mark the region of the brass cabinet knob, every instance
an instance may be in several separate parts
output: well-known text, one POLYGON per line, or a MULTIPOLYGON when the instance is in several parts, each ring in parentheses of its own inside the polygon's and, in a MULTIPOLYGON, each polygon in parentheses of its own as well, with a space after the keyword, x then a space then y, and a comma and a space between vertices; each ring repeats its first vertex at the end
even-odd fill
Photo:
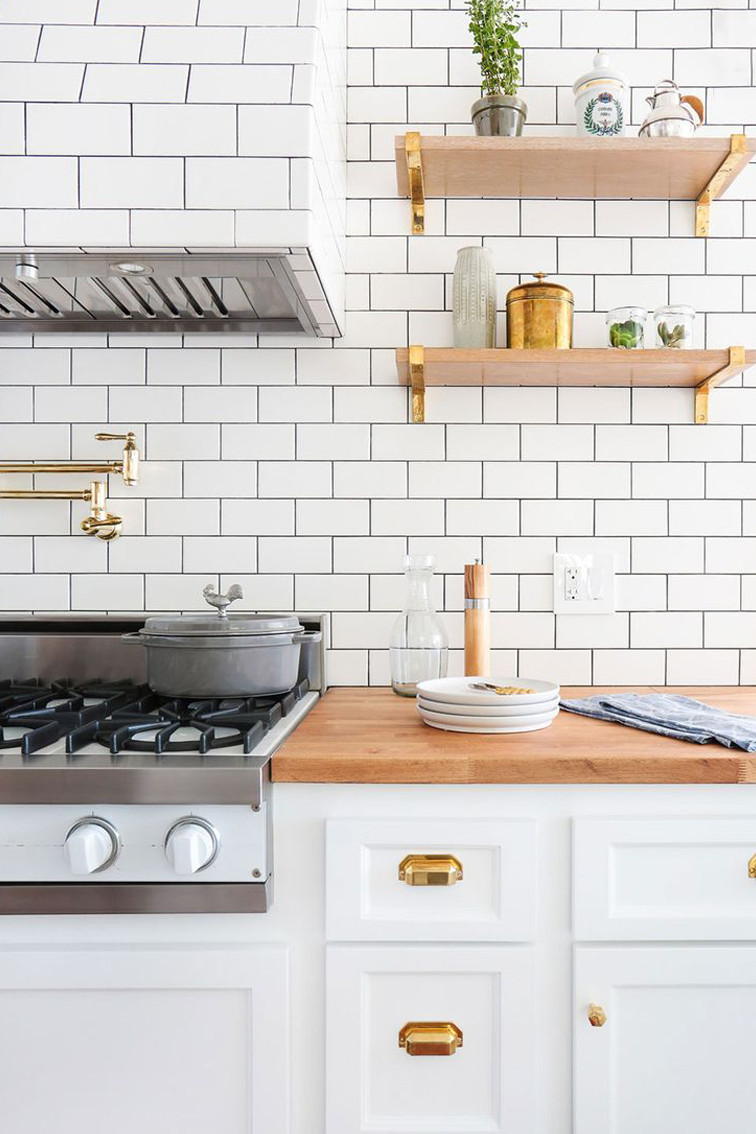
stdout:
POLYGON ((748 866, 748 877, 752 879, 756 879, 756 853, 749 859, 748 866))
POLYGON ((409 1022, 400 1029, 398 1040, 399 1046, 412 1056, 450 1056, 463 1046, 463 1034, 460 1028, 452 1022, 409 1022))
POLYGON ((607 1021, 607 1016, 602 1006, 591 1003, 588 1008, 588 1021, 592 1027, 603 1027, 607 1021))
POLYGON ((399 866, 398 876, 399 880, 411 886, 452 886, 463 879, 463 868, 461 862, 452 855, 430 855, 410 854, 403 859, 399 866))

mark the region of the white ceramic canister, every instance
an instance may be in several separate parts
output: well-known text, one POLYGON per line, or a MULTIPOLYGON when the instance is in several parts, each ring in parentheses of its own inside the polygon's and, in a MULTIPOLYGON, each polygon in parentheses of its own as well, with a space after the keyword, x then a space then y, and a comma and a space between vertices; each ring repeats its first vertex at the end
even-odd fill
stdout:
POLYGON ((628 115, 628 81, 624 74, 612 66, 609 56, 599 52, 593 58, 593 69, 580 77, 573 86, 575 104, 577 135, 584 137, 620 137, 625 135, 625 125, 628 115))
POLYGON ((462 349, 495 348, 496 312, 496 275, 493 257, 490 251, 480 246, 459 248, 453 278, 453 322, 454 346, 462 349))

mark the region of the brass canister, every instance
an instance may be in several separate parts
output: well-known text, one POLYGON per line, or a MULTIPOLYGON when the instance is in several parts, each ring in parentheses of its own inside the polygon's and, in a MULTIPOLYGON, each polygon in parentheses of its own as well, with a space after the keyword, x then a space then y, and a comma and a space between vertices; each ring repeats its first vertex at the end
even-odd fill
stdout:
POLYGON ((536 282, 516 286, 509 291, 506 299, 507 317, 507 347, 512 348, 539 349, 562 349, 572 347, 572 328, 574 301, 571 291, 562 285, 545 282, 545 273, 534 273, 536 282))

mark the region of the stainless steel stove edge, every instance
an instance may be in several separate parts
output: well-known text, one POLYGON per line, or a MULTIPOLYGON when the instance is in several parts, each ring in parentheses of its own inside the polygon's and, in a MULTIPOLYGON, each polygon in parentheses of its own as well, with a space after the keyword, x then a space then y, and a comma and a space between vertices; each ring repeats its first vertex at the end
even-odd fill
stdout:
POLYGON ((249 883, 88 883, 0 883, 0 915, 170 914, 265 913, 272 906, 273 892, 272 875, 265 882, 249 883))

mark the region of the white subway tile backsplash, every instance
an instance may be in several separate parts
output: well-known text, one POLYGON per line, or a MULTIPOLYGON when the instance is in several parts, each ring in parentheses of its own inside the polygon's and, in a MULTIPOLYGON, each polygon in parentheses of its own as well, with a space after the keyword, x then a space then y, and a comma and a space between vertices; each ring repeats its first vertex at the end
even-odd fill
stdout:
POLYGON ((594 531, 594 503, 588 500, 531 500, 523 499, 521 503, 521 530, 523 535, 592 535, 594 531))
POLYGON ((247 535, 251 533, 258 535, 275 536, 295 535, 295 504, 293 500, 224 499, 221 503, 221 534, 226 535, 247 535))
POLYGON ((746 675, 739 677, 739 650, 709 649, 694 650, 667 650, 667 682, 671 685, 737 685, 739 680, 750 681, 746 675))
POLYGON ((483 394, 484 418, 487 424, 500 422, 547 423, 556 422, 557 389, 545 387, 494 387, 484 389, 483 394))
POLYGON ((449 499, 446 506, 446 530, 450 535, 491 536, 516 535, 520 528, 520 512, 518 502, 514 500, 449 499))
MULTIPOLYGON (((100 64, 88 64, 81 96, 84 102, 162 103, 185 102, 189 67, 184 65, 100 64)), ((36 99, 55 98, 62 101, 78 98, 79 83, 74 91, 67 96, 55 95, 35 95, 36 99)), ((58 64, 59 68, 73 65, 58 64)))
POLYGON ((283 461, 259 461, 258 496, 263 497, 299 498, 308 497, 330 497, 332 484, 332 467, 329 461, 309 461, 298 460, 289 462, 283 461))
POLYGON ((140 59, 141 63, 241 63, 244 43, 244 32, 242 28, 228 27, 172 27, 146 26, 140 59))
POLYGON ((378 535, 440 535, 444 533, 444 504, 443 500, 427 499, 402 500, 398 499, 385 500, 377 499, 372 501, 371 518, 371 533, 378 535))
POLYGON ((183 164, 178 158, 161 158, 87 157, 80 159, 80 195, 82 208, 179 208, 183 205, 184 191, 183 164))
POLYGON ((630 389, 607 389, 564 387, 558 390, 558 419, 560 423, 621 423, 630 421, 630 389))
POLYGON ((260 536, 259 541, 259 570, 272 573, 289 572, 327 573, 341 569, 333 560, 331 538, 324 536, 306 536, 276 537, 260 536))
MULTIPOLYGON (((546 425, 522 425, 522 458, 526 460, 591 460, 594 456, 594 428, 589 425, 573 425, 566 426, 546 425)), ((601 460, 601 454, 596 454, 601 460)))
POLYGON ((577 498, 598 499, 604 497, 617 500, 631 496, 631 465, 626 462, 574 462, 564 461, 558 465, 558 496, 568 498, 577 498))
POLYGON ((220 455, 220 426, 200 424, 150 424, 147 428, 147 440, 146 455, 152 460, 218 459, 220 455))
POLYGON ((627 460, 631 461, 650 460, 666 460, 668 455, 668 430, 662 426, 649 426, 597 425, 596 430, 596 460, 627 460))
MULTIPOLYGON (((198 0, 160 0, 160 4, 155 4, 153 0, 99 0, 96 6, 96 21, 101 24, 166 24, 170 25, 195 24, 197 19, 197 8, 198 0)), ((80 6, 84 0, 75 0, 80 6)), ((59 0, 56 0, 55 7, 59 7, 59 0)))
POLYGON ((123 155, 131 153, 131 121, 129 108, 125 105, 49 104, 32 104, 27 107, 26 133, 28 154, 43 155, 123 155))
POLYGON ((0 208, 75 208, 79 204, 77 165, 76 159, 72 157, 33 157, 1 156, 0 161, 0 208))
POLYGON ((235 154, 237 149, 237 119, 235 108, 230 106, 174 105, 135 105, 132 110, 134 139, 133 148, 134 155, 152 155, 159 156, 182 155, 194 156, 235 154))
POLYGON ((147 500, 146 505, 146 530, 148 535, 175 535, 184 536, 207 535, 218 535, 220 527, 220 509, 218 500, 194 500, 190 499, 176 500, 147 500))
MULTIPOLYGON (((240 64, 236 65, 196 64, 191 67, 188 91, 188 102, 241 104, 248 103, 284 103, 290 101, 292 82, 292 67, 285 65, 262 65, 240 64)), ((140 101, 184 101, 183 91, 179 100, 160 98, 158 94, 151 100, 140 101)), ((186 77, 187 68, 175 65, 173 69, 184 71, 186 77)))
MULTIPOLYGON (((349 14, 349 239, 333 251, 348 263, 346 335, 336 340, 146 337, 34 337, 0 336, 0 455, 6 459, 102 457, 95 429, 135 427, 146 458, 139 487, 109 486, 126 519, 124 538, 109 547, 76 535, 83 503, 2 501, 0 607, 12 609, 198 609, 202 585, 243 581, 246 608, 336 611, 330 681, 381 684, 388 679, 387 635, 405 591, 401 560, 407 552, 437 556, 434 593, 452 634, 451 672, 462 672, 462 564, 483 556, 493 571, 495 659, 504 669, 587 684, 722 683, 756 679, 756 629, 740 612, 756 609, 756 380, 752 373, 711 395, 709 427, 694 426, 692 389, 507 387, 429 388, 426 425, 408 425, 409 393, 396 384, 394 349, 409 342, 451 345, 451 276, 459 246, 484 243, 497 259, 499 344, 504 342, 506 292, 536 269, 555 273, 575 293, 575 344, 604 345, 606 310, 624 304, 690 303, 698 310, 695 345, 753 344, 756 173, 748 169, 712 210, 712 240, 695 239, 693 202, 435 198, 427 202, 427 236, 409 238, 407 202, 396 197, 393 144, 405 128, 468 136, 479 76, 461 0, 353 0, 349 14), (601 548, 616 552, 617 615, 554 618, 551 592, 553 551, 583 554, 601 548)), ((273 8, 236 0, 65 0, 3 0, 0 39, 0 245, 211 249, 291 240, 287 211, 295 210, 304 241, 320 224, 311 204, 322 190, 330 209, 336 183, 296 155, 339 152, 339 139, 321 128, 339 117, 316 85, 317 14, 310 0, 282 0, 273 8)), ((601 44, 632 79, 634 134, 651 85, 667 74, 706 100, 709 133, 752 132, 756 105, 751 91, 750 10, 744 1, 652 0, 637 12, 622 0, 529 0, 523 37, 529 134, 574 131, 572 84, 601 44)))
MULTIPOLYGON (((752 573, 756 568, 756 538, 749 537, 735 538, 723 538, 711 537, 706 539, 706 572, 736 573, 752 573)), ((700 570, 700 568, 687 568, 691 570, 700 570)))
POLYGON ((298 535, 352 535, 357 536, 370 534, 370 503, 366 500, 356 500, 331 499, 313 500, 301 498, 296 502, 296 529, 298 535))
MULTIPOLYGON (((669 464, 661 462, 637 462, 632 465, 632 496, 641 499, 697 498, 704 497, 704 474, 705 466, 701 464, 669 464)), ((714 469, 720 466, 710 466, 714 469)))
POLYGON ((699 612, 634 612, 630 614, 630 643, 633 648, 697 648, 703 646, 703 615, 699 612))
MULTIPOLYGON (((704 568, 704 542, 703 538, 681 537, 641 538, 635 537, 632 542, 632 568, 634 573, 646 573, 661 572, 667 574, 701 572, 704 568)), ((710 547, 707 547, 707 564, 711 561, 710 547)))
POLYGON ((557 465, 553 462, 488 461, 483 465, 483 495, 487 498, 519 498, 526 494, 529 498, 552 498, 556 495, 557 473, 557 465))
POLYGON ((47 24, 43 27, 36 57, 39 62, 108 63, 135 63, 139 61, 143 33, 140 27, 75 26, 68 24, 47 24))
POLYGON ((295 428, 291 424, 237 424, 229 423, 221 426, 222 454, 223 460, 260 460, 264 459, 277 460, 293 459, 295 455, 295 428))

